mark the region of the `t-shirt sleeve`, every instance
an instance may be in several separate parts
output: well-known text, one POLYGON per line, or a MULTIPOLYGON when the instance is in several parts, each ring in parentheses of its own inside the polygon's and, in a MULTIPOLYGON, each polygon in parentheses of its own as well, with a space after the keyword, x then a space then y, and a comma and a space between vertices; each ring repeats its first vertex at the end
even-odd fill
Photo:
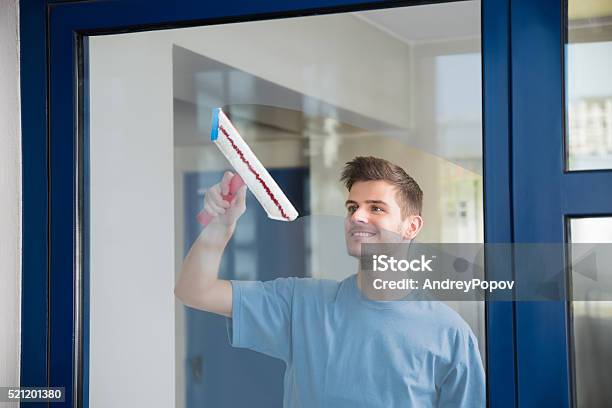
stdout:
POLYGON ((258 281, 231 281, 232 287, 232 317, 227 319, 228 334, 230 343, 233 347, 246 348, 256 351, 287 361, 289 357, 291 342, 291 316, 294 290, 296 278, 278 278, 274 280, 264 282, 258 281))
POLYGON ((468 332, 459 331, 454 340, 454 356, 451 366, 440 387, 439 402, 439 408, 462 407, 467 407, 482 408, 486 407, 485 373, 478 348, 478 344, 474 334, 470 331, 468 332))

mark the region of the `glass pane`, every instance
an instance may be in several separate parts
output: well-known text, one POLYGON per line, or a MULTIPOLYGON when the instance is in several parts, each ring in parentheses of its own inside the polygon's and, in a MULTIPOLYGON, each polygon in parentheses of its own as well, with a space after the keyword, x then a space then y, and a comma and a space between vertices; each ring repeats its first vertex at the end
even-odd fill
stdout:
MULTIPOLYGON (((610 293, 603 293, 597 289, 591 289, 589 293, 580 297, 594 300, 572 302, 573 320, 573 336, 575 392, 577 407, 594 407, 607 406, 612 399, 612 391, 610 387, 612 380, 612 348, 609 343, 612 336, 612 301, 599 299, 609 299, 610 293)), ((612 218, 575 218, 570 220, 570 230, 571 244, 581 244, 612 243, 612 218)), ((591 276, 599 276, 598 280, 610 280, 610 264, 602 265, 594 261, 589 268, 593 270, 586 271, 591 276)), ((573 245, 571 253, 572 265, 577 264, 589 246, 573 245)), ((572 274, 573 286, 579 286, 580 275, 572 274)), ((579 296, 574 292, 574 297, 579 296)))
POLYGON ((610 73, 612 69, 612 3, 608 0, 568 0, 568 42, 566 48, 566 80, 567 144, 568 170, 608 169, 612 168, 612 77, 610 73))
MULTIPOLYGON (((400 166, 419 183, 424 199, 421 215, 425 225, 416 238, 422 242, 483 243, 483 212, 480 2, 470 1, 360 12, 90 37, 90 252, 89 266, 91 275, 89 392, 90 406, 172 406, 280 406, 289 389, 282 385, 286 366, 292 376, 299 369, 267 354, 230 346, 225 318, 176 301, 173 291, 193 244, 206 232, 196 219, 205 199, 231 165, 210 139, 212 110, 220 106, 301 216, 294 222, 272 221, 251 191, 246 195, 246 209, 223 253, 218 272, 222 280, 268 282, 280 277, 315 278, 322 284, 339 286, 351 281, 358 269, 357 259, 347 253, 345 234, 347 189, 339 179, 345 163, 359 156, 377 156, 400 166)), ((477 339, 472 364, 485 358, 484 303, 455 301, 448 304, 469 324, 477 339)), ((397 381, 425 381, 425 398, 436 398, 432 370, 393 378, 397 381)), ((329 402, 347 393, 337 382, 363 372, 355 371, 331 376, 337 383, 326 383, 329 402)), ((319 329, 292 338, 296 343, 327 339, 319 329)), ((343 325, 369 321, 347 312, 343 325)), ((356 338, 385 340, 389 337, 360 332, 356 338)), ((297 358, 312 358, 306 346, 297 348, 297 358)), ((357 398, 363 390, 355 390, 346 398, 357 398)), ((322 344, 315 355, 329 352, 322 344)), ((392 394, 406 397, 405 389, 392 394)), ((389 406, 372 400, 371 406, 389 406)), ((438 344, 427 343, 434 353, 438 344)), ((312 396, 324 391, 316 386, 312 396)))

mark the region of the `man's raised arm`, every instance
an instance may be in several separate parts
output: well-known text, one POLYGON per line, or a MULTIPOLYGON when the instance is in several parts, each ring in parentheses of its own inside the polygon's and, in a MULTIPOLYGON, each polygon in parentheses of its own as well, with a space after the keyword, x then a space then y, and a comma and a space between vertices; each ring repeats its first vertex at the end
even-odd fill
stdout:
POLYGON ((230 172, 226 172, 220 182, 206 191, 204 202, 204 209, 214 218, 203 230, 192 246, 184 261, 178 281, 174 290, 175 295, 186 305, 198 309, 230 317, 232 312, 232 287, 229 281, 218 278, 219 267, 225 248, 233 233, 238 219, 245 211, 246 186, 241 187, 231 203, 226 202, 220 195, 228 193, 230 181, 234 175, 230 172))

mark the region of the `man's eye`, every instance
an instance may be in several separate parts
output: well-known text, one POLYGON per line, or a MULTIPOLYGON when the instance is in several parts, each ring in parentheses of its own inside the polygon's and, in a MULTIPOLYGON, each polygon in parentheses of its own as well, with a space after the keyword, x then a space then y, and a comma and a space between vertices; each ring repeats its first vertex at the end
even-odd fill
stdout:
POLYGON ((383 210, 382 208, 375 206, 373 206, 372 209, 372 211, 377 212, 382 212, 383 210))
POLYGON ((351 206, 347 207, 347 212, 351 214, 355 212, 356 211, 356 207, 354 206, 351 206))

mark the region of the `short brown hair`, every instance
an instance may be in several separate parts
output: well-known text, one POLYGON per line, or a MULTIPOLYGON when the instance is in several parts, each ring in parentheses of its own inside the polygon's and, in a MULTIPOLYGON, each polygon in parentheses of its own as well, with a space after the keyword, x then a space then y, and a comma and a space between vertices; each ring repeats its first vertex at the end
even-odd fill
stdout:
POLYGON ((369 156, 358 156, 345 164, 340 180, 346 187, 350 191, 354 183, 362 181, 376 181, 381 180, 386 181, 398 188, 397 196, 402 212, 404 218, 412 214, 421 215, 422 207, 423 193, 420 187, 416 181, 400 167, 386 160, 380 158, 369 156))

